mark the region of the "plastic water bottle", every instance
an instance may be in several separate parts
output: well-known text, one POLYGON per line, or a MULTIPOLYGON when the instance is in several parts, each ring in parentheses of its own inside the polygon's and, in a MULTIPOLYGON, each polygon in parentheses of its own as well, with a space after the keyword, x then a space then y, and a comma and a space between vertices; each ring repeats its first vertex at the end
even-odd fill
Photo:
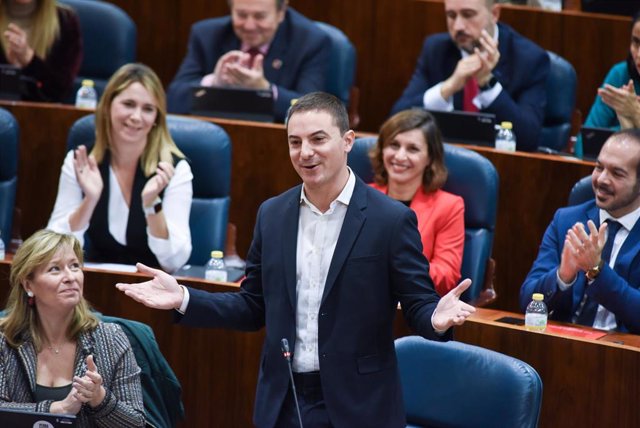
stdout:
POLYGON ((548 314, 547 307, 543 300, 544 296, 540 293, 533 293, 532 300, 526 308, 525 317, 525 327, 527 330, 540 332, 546 329, 548 314))
POLYGON ((205 279, 213 281, 222 282, 227 282, 227 271, 225 270, 224 255, 222 251, 211 251, 211 257, 206 266, 205 271, 205 279))
POLYGON ((515 136, 513 132, 513 127, 512 123, 507 121, 503 121, 500 126, 496 139, 495 145, 496 149, 515 152, 516 150, 516 141, 515 136))
POLYGON ((86 79, 82 81, 82 86, 78 90, 76 96, 76 100, 75 105, 77 108, 90 109, 95 109, 97 105, 97 93, 95 89, 93 80, 86 79))
POLYGON ((2 235, 0 230, 0 260, 4 260, 5 258, 5 245, 3 240, 2 239, 2 235))

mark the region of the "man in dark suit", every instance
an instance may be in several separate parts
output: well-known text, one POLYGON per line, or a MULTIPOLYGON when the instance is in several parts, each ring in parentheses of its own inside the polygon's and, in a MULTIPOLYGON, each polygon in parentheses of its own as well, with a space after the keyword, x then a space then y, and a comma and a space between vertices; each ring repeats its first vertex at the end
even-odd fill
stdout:
POLYGON ((276 120, 283 121, 292 99, 297 98, 306 93, 325 89, 325 75, 330 52, 330 41, 327 35, 309 19, 287 6, 287 0, 228 0, 231 11, 231 16, 203 20, 192 25, 187 54, 168 89, 168 110, 174 113, 189 113, 193 87, 201 86, 227 86, 271 90, 276 100, 274 109, 276 120))
POLYGON ((521 288, 520 304, 523 311, 531 300, 533 293, 542 293, 552 319, 586 325, 608 330, 616 330, 640 333, 640 226, 638 220, 640 216, 640 130, 632 129, 619 132, 611 136, 602 148, 592 175, 592 182, 595 198, 580 205, 559 209, 545 234, 536 260, 521 288))
POLYGON ((436 340, 449 338, 449 328, 464 321, 475 309, 458 299, 471 283, 468 278, 440 300, 428 274, 428 263, 423 255, 414 212, 363 183, 347 166, 347 155, 354 141, 354 132, 349 129, 346 109, 336 97, 324 93, 312 93, 301 98, 290 110, 287 123, 290 159, 304 183, 267 201, 260 207, 247 263, 246 277, 237 293, 210 293, 178 286, 174 279, 161 271, 139 266, 139 270, 154 276, 153 280, 140 284, 118 284, 118 288, 133 298, 149 306, 165 309, 177 308, 185 314, 179 322, 187 325, 230 328, 250 331, 266 327, 253 421, 260 427, 294 427, 298 425, 287 365, 280 348, 283 337, 293 344, 293 370, 305 427, 405 427, 405 417, 394 346, 392 326, 399 301, 409 325, 420 335, 436 340))
POLYGON ((512 121, 518 150, 533 151, 537 148, 539 131, 543 123, 546 100, 546 83, 550 65, 548 56, 544 50, 506 25, 498 22, 501 7, 490 0, 444 0, 448 32, 426 37, 416 68, 407 88, 392 109, 393 113, 416 106, 443 111, 459 110, 493 113, 499 121, 512 121))

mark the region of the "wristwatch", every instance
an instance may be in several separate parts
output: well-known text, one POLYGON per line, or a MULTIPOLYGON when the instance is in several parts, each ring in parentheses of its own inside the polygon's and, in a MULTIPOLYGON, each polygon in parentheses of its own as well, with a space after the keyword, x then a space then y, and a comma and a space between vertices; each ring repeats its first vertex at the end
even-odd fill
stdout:
POLYGON ((162 209, 162 201, 160 197, 156 197, 156 198, 150 206, 143 207, 143 209, 145 216, 153 215, 159 213, 162 209))
POLYGON ((498 82, 497 78, 496 77, 492 75, 490 79, 484 85, 480 86, 479 87, 480 91, 485 91, 490 89, 494 87, 498 82))
POLYGON ((604 261, 601 259, 599 263, 596 266, 589 269, 585 272, 585 275, 588 280, 591 281, 595 280, 600 273, 601 273, 602 269, 604 266, 604 261))

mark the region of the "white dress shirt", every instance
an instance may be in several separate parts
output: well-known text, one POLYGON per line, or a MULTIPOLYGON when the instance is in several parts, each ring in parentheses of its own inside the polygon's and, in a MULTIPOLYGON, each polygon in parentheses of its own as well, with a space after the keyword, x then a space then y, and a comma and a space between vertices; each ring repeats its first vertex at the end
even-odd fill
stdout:
POLYGON ((329 209, 323 213, 319 210, 307 199, 303 186, 301 191, 296 260, 296 339, 293 357, 293 371, 298 372, 319 371, 318 340, 318 315, 329 268, 352 194, 355 186, 355 176, 349 168, 349 178, 341 193, 330 205, 329 209))
MULTIPOLYGON (((440 111, 453 111, 454 109, 453 96, 446 99, 442 97, 441 88, 444 82, 441 82, 429 88, 424 94, 423 99, 424 108, 429 110, 440 111)), ((487 107, 498 97, 502 90, 502 86, 499 82, 491 88, 485 91, 479 91, 478 95, 472 100, 473 104, 480 110, 487 107)), ((499 29, 496 24, 494 27, 494 39, 497 43, 499 34, 499 29)), ((463 59, 470 55, 470 54, 461 48, 460 51, 463 59)))
MULTIPOLYGON (((190 209, 193 193, 192 185, 193 175, 187 161, 181 159, 175 167, 175 173, 164 192, 162 207, 166 222, 169 235, 168 239, 163 239, 152 236, 147 227, 148 246, 158 260, 163 269, 169 272, 175 271, 186 263, 191 253, 191 238, 189 224, 190 209)), ((61 173, 57 198, 47 228, 60 233, 72 233, 84 246, 84 235, 89 225, 82 230, 72 231, 69 222, 70 215, 77 210, 83 199, 83 193, 77 180, 73 164, 73 151, 69 151, 64 161, 61 173)), ((115 240, 122 245, 127 245, 126 233, 129 210, 116 176, 110 166, 109 171, 109 188, 108 215, 109 231, 115 240)))

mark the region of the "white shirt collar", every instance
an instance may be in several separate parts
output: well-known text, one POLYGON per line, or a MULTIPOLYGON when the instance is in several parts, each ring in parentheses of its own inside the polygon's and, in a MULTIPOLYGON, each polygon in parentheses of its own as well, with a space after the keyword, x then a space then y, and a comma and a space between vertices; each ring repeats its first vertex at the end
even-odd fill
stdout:
MULTIPOLYGON (((352 196, 354 191, 356 181, 355 176, 351 168, 347 166, 348 171, 349 175, 347 182, 341 192, 335 200, 331 202, 330 207, 330 211, 337 201, 347 206, 349 205, 352 196)), ((301 191, 300 202, 305 204, 309 206, 318 211, 312 202, 306 196, 303 183, 301 191)))
POLYGON ((640 207, 633 211, 619 218, 616 218, 611 215, 605 210, 599 209, 600 224, 609 219, 615 220, 621 224, 627 231, 631 231, 634 226, 640 217, 640 207))

